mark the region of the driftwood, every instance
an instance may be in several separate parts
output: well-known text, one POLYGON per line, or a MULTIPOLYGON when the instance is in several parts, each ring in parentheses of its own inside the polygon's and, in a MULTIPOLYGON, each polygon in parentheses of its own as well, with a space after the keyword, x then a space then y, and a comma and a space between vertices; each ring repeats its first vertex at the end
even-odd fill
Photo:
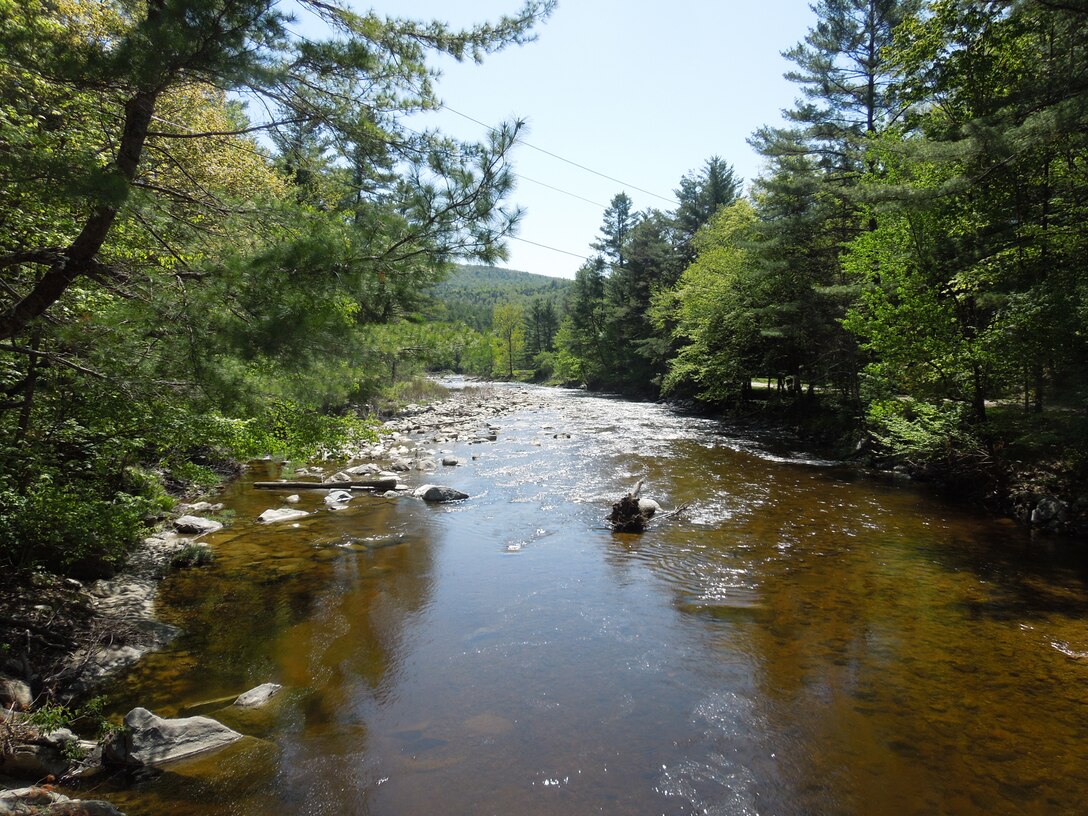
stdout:
POLYGON ((640 506, 638 496, 644 481, 640 479, 634 489, 613 505, 608 520, 611 524, 613 532, 630 533, 639 533, 644 531, 648 516, 644 514, 640 506))
POLYGON ((371 479, 361 480, 326 482, 304 481, 288 481, 254 482, 253 487, 257 489, 287 490, 312 489, 321 489, 325 490, 338 489, 362 489, 385 490, 396 489, 397 479, 371 479))
MULTIPOLYGON (((612 510, 607 520, 611 523, 613 532, 628 533, 640 533, 644 531, 648 522, 655 514, 659 507, 656 502, 648 501, 644 503, 639 501, 639 495, 644 481, 640 479, 633 490, 617 502, 612 505, 612 510)), ((678 506, 670 512, 656 515, 659 520, 680 514, 690 505, 686 503, 678 506)))

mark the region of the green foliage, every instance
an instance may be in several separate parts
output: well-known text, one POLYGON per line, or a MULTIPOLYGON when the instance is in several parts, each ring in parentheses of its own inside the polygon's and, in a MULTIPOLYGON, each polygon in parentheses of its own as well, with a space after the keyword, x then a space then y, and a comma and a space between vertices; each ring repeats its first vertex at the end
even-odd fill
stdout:
POLYGON ((42 568, 57 572, 77 570, 98 575, 120 566, 132 545, 136 543, 145 527, 145 518, 153 505, 147 498, 120 492, 106 499, 91 486, 57 485, 48 477, 42 477, 22 493, 8 488, 0 492, 0 556, 9 568, 42 568))
POLYGON ((974 432, 969 422, 970 411, 966 406, 948 403, 938 404, 905 400, 885 400, 872 403, 869 412, 869 428, 874 438, 888 454, 904 462, 916 471, 938 476, 944 479, 975 472, 990 459, 984 443, 974 432))
POLYGON ((354 414, 333 415, 322 413, 290 401, 272 401, 254 416, 245 420, 220 419, 218 432, 232 454, 242 460, 270 456, 303 460, 313 458, 323 452, 333 452, 366 442, 377 441, 376 421, 361 418, 354 414))
MULTIPOLYGON (((47 702, 37 707, 29 714, 27 721, 45 736, 63 728, 75 729, 90 726, 101 738, 119 729, 107 720, 103 714, 108 699, 104 696, 95 696, 80 706, 73 707, 51 702, 47 702)), ((65 756, 76 761, 82 758, 78 744, 71 744, 65 747, 65 756)))

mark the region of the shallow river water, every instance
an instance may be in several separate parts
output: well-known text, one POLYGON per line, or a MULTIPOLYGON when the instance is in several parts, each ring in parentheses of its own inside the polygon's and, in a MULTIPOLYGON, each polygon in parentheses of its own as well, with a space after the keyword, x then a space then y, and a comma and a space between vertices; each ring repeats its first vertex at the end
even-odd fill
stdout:
POLYGON ((469 492, 466 502, 431 507, 415 499, 356 498, 344 511, 326 511, 319 492, 304 494, 302 507, 319 511, 301 522, 258 526, 251 520, 280 501, 248 486, 252 472, 223 497, 238 520, 209 541, 219 556, 213 566, 176 573, 162 585, 157 617, 185 630, 171 648, 143 659, 111 692, 114 711, 142 705, 165 717, 207 712, 253 737, 217 754, 184 762, 129 788, 97 790, 132 816, 237 814, 714 814, 1088 814, 1088 569, 1065 548, 949 505, 906 484, 875 480, 826 463, 772 454, 714 421, 677 415, 662 407, 539 388, 531 408, 499 418, 495 443, 443 445, 464 463, 425 478, 469 492), (690 501, 691 509, 638 535, 613 535, 603 522, 610 505, 639 479, 666 510, 690 501), (243 716, 221 710, 236 694, 269 680, 286 686, 270 710, 243 716))

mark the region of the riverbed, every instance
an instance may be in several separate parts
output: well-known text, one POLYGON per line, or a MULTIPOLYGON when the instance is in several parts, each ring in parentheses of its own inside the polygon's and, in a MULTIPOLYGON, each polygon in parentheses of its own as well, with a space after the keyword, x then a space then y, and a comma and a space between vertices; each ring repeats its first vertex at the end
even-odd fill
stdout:
POLYGON ((112 711, 144 706, 163 716, 210 714, 253 737, 216 754, 184 762, 132 785, 97 791, 133 816, 255 816, 259 814, 868 814, 1051 814, 1088 812, 1088 567, 1074 549, 948 503, 919 487, 791 453, 788 445, 748 440, 718 421, 680 415, 665 407, 559 390, 508 385, 521 407, 496 419, 495 441, 431 445, 461 463, 409 479, 450 485, 471 495, 466 501, 432 506, 408 497, 357 496, 344 510, 327 509, 318 490, 301 495, 307 518, 265 526, 254 520, 281 497, 249 487, 253 479, 278 477, 274 465, 251 471, 222 497, 235 523, 207 539, 218 557, 212 566, 175 573, 162 584, 155 615, 185 633, 168 648, 145 658, 109 689, 112 711), (639 535, 613 535, 604 520, 611 504, 642 478, 644 493, 668 509, 690 505, 639 535), (233 696, 266 681, 286 687, 269 710, 241 715, 222 712, 233 696))

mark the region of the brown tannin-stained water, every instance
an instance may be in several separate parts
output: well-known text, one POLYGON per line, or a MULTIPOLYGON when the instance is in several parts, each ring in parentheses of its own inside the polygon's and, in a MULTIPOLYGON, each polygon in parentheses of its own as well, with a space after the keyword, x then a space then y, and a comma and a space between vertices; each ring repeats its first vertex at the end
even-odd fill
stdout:
POLYGON ((248 488, 253 472, 224 496, 238 521, 209 540, 219 557, 212 566, 173 574, 162 586, 157 616, 186 632, 170 649, 147 657, 112 691, 114 711, 142 705, 165 717, 206 713, 254 737, 121 790, 98 790, 130 815, 392 814, 745 814, 1088 814, 1088 569, 1063 548, 946 504, 907 485, 869 479, 825 463, 772 456, 713 421, 679 416, 663 407, 538 388, 539 407, 500 418, 497 443, 443 445, 464 463, 424 478, 471 493, 468 501, 445 505, 359 496, 344 511, 327 511, 320 492, 302 495, 311 517, 265 526, 250 521, 279 498, 248 488), (637 535, 613 535, 603 524, 608 508, 639 479, 666 509, 691 501, 690 511, 637 535), (268 680, 287 687, 269 710, 240 715, 222 710, 235 695, 268 680))

